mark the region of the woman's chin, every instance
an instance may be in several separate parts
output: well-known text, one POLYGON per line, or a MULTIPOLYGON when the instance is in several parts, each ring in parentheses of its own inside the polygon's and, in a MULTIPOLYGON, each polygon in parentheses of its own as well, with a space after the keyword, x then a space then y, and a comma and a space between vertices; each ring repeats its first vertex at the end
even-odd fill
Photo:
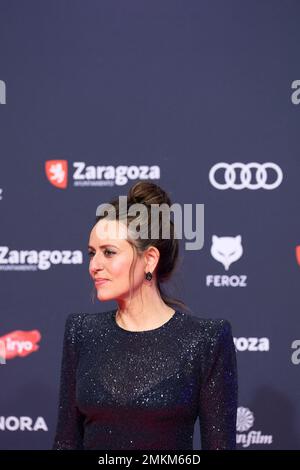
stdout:
POLYGON ((113 297, 110 295, 106 293, 105 293, 99 289, 98 289, 97 293, 97 297, 100 301, 113 300, 113 297))

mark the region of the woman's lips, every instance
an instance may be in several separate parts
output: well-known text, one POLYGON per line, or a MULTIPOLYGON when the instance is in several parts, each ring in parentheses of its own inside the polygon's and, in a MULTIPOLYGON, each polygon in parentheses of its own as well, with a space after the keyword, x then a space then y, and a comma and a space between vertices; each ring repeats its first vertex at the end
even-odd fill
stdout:
POLYGON ((109 281, 110 280, 104 279, 100 279, 102 280, 97 280, 94 282, 96 286, 100 286, 109 281))

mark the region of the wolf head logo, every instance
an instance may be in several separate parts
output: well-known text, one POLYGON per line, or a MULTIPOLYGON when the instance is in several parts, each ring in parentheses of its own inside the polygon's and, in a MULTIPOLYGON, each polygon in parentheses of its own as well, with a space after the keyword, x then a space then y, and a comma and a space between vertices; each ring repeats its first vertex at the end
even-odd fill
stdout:
POLYGON ((230 265, 241 257, 243 253, 243 248, 241 242, 241 234, 234 237, 219 237, 213 234, 212 239, 211 253, 213 258, 222 263, 226 271, 228 271, 230 265))

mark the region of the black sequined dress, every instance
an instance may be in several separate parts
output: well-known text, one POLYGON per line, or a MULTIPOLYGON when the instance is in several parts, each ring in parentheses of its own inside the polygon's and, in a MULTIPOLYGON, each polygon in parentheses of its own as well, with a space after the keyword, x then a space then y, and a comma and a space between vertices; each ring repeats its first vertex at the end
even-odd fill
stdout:
POLYGON ((238 391, 236 354, 230 324, 226 319, 206 319, 176 310, 171 319, 158 328, 144 331, 128 331, 119 326, 115 319, 117 309, 97 314, 71 314, 67 317, 64 338, 57 427, 52 449, 84 449, 107 450, 120 449, 193 450, 194 423, 199 416, 202 449, 234 449, 236 444, 236 420, 238 391))

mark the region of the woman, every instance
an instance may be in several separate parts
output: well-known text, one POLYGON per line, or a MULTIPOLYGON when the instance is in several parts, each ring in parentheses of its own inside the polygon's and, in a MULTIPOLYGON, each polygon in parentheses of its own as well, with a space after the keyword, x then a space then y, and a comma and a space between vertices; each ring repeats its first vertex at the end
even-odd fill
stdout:
POLYGON ((97 291, 97 298, 101 301, 116 300, 118 308, 98 314, 70 314, 66 321, 63 351, 58 420, 53 449, 100 449, 104 450, 121 449, 171 449, 178 450, 193 449, 193 437, 194 423, 199 415, 202 449, 234 449, 236 442, 236 420, 238 387, 236 357, 230 323, 224 319, 204 319, 187 312, 183 303, 169 298, 162 292, 161 283, 169 279, 174 271, 178 258, 179 249, 173 222, 169 218, 170 238, 162 238, 162 217, 159 221, 159 238, 134 237, 132 223, 134 219, 139 220, 140 234, 147 233, 147 229, 155 222, 150 210, 152 204, 171 204, 169 197, 160 187, 152 183, 140 181, 130 189, 127 201, 128 209, 136 202, 144 205, 146 216, 128 216, 125 223, 120 210, 119 200, 111 201, 117 217, 98 216, 90 234, 89 245, 90 263, 89 270, 97 291))

